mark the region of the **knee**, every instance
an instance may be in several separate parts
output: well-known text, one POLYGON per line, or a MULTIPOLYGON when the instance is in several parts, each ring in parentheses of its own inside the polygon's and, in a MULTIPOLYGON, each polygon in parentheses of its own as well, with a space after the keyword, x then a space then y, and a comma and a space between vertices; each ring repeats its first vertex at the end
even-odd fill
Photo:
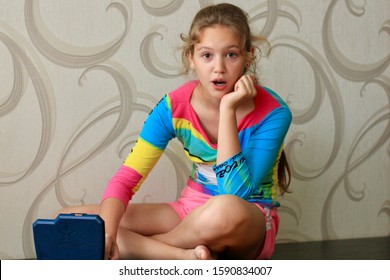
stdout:
POLYGON ((245 206, 247 202, 236 196, 232 195, 219 195, 221 196, 216 196, 208 200, 203 209, 196 222, 195 228, 201 239, 208 241, 215 238, 230 236, 247 222, 248 218, 248 212, 245 206))
POLYGON ((87 214, 99 214, 100 210, 100 206, 98 205, 81 205, 79 206, 73 206, 65 207, 59 210, 55 215, 56 218, 59 214, 70 214, 74 213, 87 214))
POLYGON ((55 217, 56 217, 60 214, 67 214, 74 213, 72 209, 74 208, 72 207, 65 207, 59 210, 55 213, 55 217))

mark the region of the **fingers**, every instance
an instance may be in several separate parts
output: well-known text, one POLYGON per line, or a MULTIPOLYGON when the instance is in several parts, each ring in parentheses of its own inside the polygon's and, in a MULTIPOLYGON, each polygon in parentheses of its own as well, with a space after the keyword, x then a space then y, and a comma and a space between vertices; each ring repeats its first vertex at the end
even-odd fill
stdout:
POLYGON ((241 104, 245 103, 247 100, 252 99, 257 95, 257 91, 255 87, 254 79, 252 76, 248 75, 244 75, 236 82, 234 88, 234 92, 225 95, 222 99, 222 106, 226 108, 232 108, 236 110, 240 105, 241 104))
POLYGON ((114 243, 113 244, 111 251, 111 255, 110 260, 118 260, 119 258, 119 250, 116 242, 114 243))
POLYGON ((116 242, 112 237, 112 236, 106 234, 105 241, 105 259, 108 260, 114 260, 119 259, 119 250, 116 242))
POLYGON ((246 96, 252 97, 256 96, 257 92, 256 87, 255 89, 254 77, 250 75, 244 75, 236 82, 235 87, 235 91, 240 93, 246 96))

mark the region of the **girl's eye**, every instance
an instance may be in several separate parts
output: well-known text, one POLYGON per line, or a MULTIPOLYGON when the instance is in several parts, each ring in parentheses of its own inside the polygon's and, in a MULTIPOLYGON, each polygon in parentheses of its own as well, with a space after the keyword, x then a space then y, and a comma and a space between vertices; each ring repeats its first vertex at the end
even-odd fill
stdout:
POLYGON ((228 54, 227 52, 227 57, 230 58, 234 58, 238 56, 237 53, 233 52, 229 52, 228 54))
POLYGON ((209 53, 204 53, 200 56, 203 58, 207 59, 211 58, 212 55, 209 53))

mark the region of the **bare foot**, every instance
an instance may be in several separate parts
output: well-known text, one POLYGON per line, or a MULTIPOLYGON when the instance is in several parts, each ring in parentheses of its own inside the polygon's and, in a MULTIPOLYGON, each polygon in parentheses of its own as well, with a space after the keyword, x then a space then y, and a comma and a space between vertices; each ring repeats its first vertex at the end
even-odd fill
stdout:
POLYGON ((194 249, 187 250, 186 255, 186 256, 188 259, 199 260, 210 260, 215 259, 212 255, 210 251, 206 246, 202 245, 199 245, 194 249))

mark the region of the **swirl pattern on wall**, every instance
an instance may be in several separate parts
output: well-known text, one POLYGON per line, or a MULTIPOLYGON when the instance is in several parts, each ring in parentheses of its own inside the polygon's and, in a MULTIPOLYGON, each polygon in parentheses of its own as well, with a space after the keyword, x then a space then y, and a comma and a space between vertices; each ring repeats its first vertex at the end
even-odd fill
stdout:
POLYGON ((129 30, 131 21, 126 6, 118 2, 114 2, 107 6, 107 12, 111 9, 116 9, 123 15, 125 26, 123 33, 117 38, 106 44, 99 46, 87 48, 74 46, 61 41, 46 28, 45 24, 40 16, 39 7, 39 0, 27 0, 25 4, 25 14, 26 26, 32 42, 43 55, 54 63, 67 67, 86 67, 94 65, 106 60, 116 53, 121 46, 127 35, 129 30))
MULTIPOLYGON (((15 183, 21 180, 33 171, 40 163, 43 159, 50 145, 54 133, 55 121, 55 101, 52 95, 53 91, 44 69, 38 62, 36 63, 28 56, 24 50, 25 47, 32 51, 27 44, 21 45, 6 34, 0 31, 0 40, 10 52, 13 60, 14 74, 14 83, 13 88, 10 94, 0 106, 0 117, 11 113, 19 103, 26 89, 27 77, 31 79, 38 101, 40 109, 42 127, 40 144, 32 162, 23 170, 15 170, 11 173, 1 171, 0 186, 15 183)), ((17 33, 14 34, 18 37, 17 33)))
MULTIPOLYGON (((98 203, 108 181, 134 145, 145 118, 162 96, 182 83, 185 78, 181 76, 174 46, 180 46, 179 33, 188 31, 190 20, 201 7, 223 1, 143 0, 104 0, 97 2, 93 0, 63 2, 43 0, 5 1, 0 13, 0 149, 2 154, 0 164, 0 212, 2 223, 9 226, 1 228, 0 259, 35 258, 31 224, 38 218, 51 218, 62 206, 98 203), (105 23, 99 27, 83 26, 97 18, 105 23)), ((253 0, 249 1, 231 1, 247 11, 254 31, 269 38, 273 48, 270 56, 259 61, 262 82, 285 98, 293 113, 293 123, 284 143, 292 171, 292 193, 280 197, 281 224, 277 242, 296 242, 331 239, 385 236, 390 234, 390 94, 390 2, 386 0, 366 1, 253 0)), ((158 164, 133 200, 147 202, 168 201, 178 197, 191 170, 178 141, 172 141, 158 164)))

